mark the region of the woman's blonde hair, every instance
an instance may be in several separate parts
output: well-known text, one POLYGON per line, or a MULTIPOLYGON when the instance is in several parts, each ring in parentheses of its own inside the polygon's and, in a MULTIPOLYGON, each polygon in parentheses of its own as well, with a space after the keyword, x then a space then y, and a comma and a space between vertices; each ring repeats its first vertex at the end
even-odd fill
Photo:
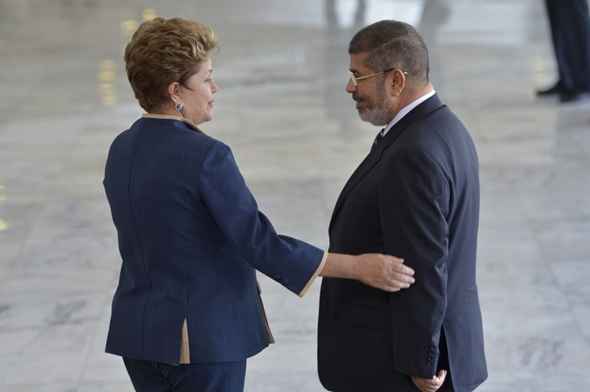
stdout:
POLYGON ((125 50, 125 60, 127 75, 135 95, 141 107, 148 112, 158 109, 170 101, 167 89, 170 83, 177 81, 183 83, 195 73, 199 71, 200 65, 209 58, 211 51, 218 46, 214 33, 211 28, 203 24, 179 18, 164 19, 159 17, 142 23, 132 37, 125 50))

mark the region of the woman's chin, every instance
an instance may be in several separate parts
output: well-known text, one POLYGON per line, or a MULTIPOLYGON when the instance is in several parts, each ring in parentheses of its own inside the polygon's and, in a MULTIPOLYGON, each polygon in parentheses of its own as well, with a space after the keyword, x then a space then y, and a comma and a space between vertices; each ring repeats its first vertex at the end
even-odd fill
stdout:
POLYGON ((211 114, 207 114, 205 115, 193 118, 190 118, 191 122, 195 124, 196 125, 198 125, 202 123, 207 122, 212 120, 212 116, 211 114))

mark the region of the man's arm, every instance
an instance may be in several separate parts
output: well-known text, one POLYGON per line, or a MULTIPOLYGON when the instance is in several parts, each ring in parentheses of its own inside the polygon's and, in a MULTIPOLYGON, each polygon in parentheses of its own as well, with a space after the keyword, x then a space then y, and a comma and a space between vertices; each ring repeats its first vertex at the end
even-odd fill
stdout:
POLYGON ((446 308, 447 295, 448 229, 446 218, 449 202, 449 187, 448 182, 437 162, 420 150, 401 152, 387 162, 386 174, 381 181, 379 198, 381 223, 384 231, 385 252, 395 254, 407 260, 407 264, 415 270, 416 284, 392 298, 392 311, 395 322, 394 331, 397 335, 393 337, 396 345, 394 352, 394 362, 396 370, 411 376, 431 379, 435 375, 439 354, 439 339, 446 308))

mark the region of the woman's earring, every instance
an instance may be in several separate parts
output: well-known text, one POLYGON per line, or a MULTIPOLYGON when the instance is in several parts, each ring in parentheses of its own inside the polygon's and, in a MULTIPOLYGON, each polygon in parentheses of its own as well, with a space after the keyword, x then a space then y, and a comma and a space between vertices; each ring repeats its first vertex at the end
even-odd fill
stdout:
POLYGON ((176 103, 175 108, 176 111, 182 115, 184 115, 184 105, 181 103, 176 103))

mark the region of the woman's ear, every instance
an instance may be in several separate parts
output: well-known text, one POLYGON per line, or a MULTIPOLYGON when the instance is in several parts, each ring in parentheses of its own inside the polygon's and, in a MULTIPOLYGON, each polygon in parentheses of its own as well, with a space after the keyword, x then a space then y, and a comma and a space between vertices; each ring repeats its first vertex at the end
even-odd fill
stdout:
POLYGON ((173 106, 175 111, 184 117, 184 109, 185 109, 183 101, 179 94, 180 86, 179 82, 173 82, 168 85, 167 90, 173 106))
POLYGON ((182 103, 182 101, 179 95, 179 90, 180 84, 176 81, 169 84, 167 90, 169 96, 172 101, 174 105, 182 103))

